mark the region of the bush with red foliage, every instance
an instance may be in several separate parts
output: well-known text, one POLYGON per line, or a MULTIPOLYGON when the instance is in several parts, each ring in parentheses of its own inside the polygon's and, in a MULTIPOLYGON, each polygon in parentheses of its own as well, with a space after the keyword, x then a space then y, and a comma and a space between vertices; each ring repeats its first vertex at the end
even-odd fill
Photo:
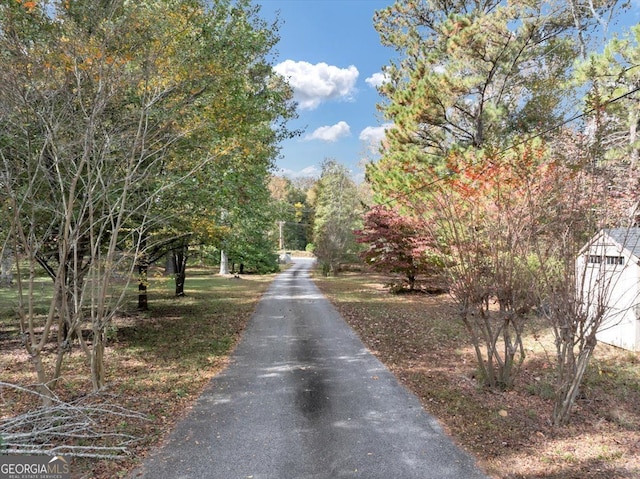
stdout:
POLYGON ((361 259, 375 270, 386 273, 402 274, 407 282, 410 290, 415 290, 417 275, 435 276, 443 271, 443 262, 437 248, 436 241, 432 233, 421 219, 403 215, 384 205, 375 205, 365 214, 363 228, 354 232, 358 243, 368 245, 367 249, 360 253, 361 259))

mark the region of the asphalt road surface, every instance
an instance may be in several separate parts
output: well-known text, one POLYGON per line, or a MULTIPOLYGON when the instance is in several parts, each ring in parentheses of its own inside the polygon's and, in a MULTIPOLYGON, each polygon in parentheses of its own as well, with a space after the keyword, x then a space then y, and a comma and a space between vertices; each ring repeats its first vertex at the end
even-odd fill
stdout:
POLYGON ((420 404, 368 350, 309 279, 310 259, 295 259, 294 266, 278 276, 261 301, 227 369, 212 381, 187 417, 177 425, 164 446, 156 451, 132 477, 155 479, 309 479, 340 478, 389 479, 463 479, 486 478, 475 466, 473 460, 446 437, 435 419, 424 412, 420 404))

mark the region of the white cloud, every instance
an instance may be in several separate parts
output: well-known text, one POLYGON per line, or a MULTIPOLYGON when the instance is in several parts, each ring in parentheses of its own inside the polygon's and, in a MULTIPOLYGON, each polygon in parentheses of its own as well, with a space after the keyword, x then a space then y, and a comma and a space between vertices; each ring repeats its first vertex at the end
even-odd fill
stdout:
POLYGON ((352 65, 347 68, 340 68, 323 62, 314 65, 304 61, 287 60, 275 66, 274 70, 286 79, 294 90, 294 99, 298 102, 300 109, 312 110, 318 107, 322 102, 333 99, 351 99, 359 73, 356 67, 352 65))
POLYGON ((393 126, 389 123, 381 126, 375 127, 369 126, 363 129, 359 135, 359 139, 369 144, 374 144, 378 145, 384 139, 385 135, 385 130, 393 126))
POLYGON ((304 138, 308 141, 313 140, 319 140, 329 142, 335 142, 339 139, 351 135, 350 127, 345 121, 341 121, 336 124, 331 126, 323 126, 318 128, 304 138))
POLYGON ((376 73, 375 73, 371 76, 365 79, 366 83, 373 88, 376 88, 389 81, 388 75, 382 72, 378 72, 376 73))
POLYGON ((318 178, 321 174, 321 170, 316 166, 309 166, 297 171, 285 168, 279 170, 279 173, 287 177, 292 179, 297 178, 302 178, 311 177, 318 178))

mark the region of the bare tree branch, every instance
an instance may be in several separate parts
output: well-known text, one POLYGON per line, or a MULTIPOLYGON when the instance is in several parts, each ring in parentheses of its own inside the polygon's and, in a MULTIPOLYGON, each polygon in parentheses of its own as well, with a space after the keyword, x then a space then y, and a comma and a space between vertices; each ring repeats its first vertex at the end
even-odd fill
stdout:
MULTIPOLYGON (((68 456, 104 459, 120 459, 129 456, 129 447, 139 442, 143 438, 111 429, 109 425, 115 423, 114 418, 120 423, 131 421, 148 421, 145 415, 110 402, 108 394, 92 394, 71 402, 65 402, 54 396, 51 406, 43 406, 16 416, 0 420, 0 436, 2 447, 12 454, 63 454, 68 456), (77 444, 81 441, 83 445, 77 444)), ((0 382, 0 388, 8 388, 40 397, 41 392, 5 382, 0 382)))

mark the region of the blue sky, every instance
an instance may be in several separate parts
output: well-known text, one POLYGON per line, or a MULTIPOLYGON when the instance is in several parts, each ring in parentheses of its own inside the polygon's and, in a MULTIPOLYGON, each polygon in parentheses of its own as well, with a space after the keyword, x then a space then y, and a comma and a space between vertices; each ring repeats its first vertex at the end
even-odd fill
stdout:
MULTIPOLYGON (((298 102, 299 118, 289 123, 290 128, 303 130, 302 136, 283 142, 281 156, 277 161, 278 173, 291 177, 319 176, 322 160, 331 158, 348 167, 356 179, 363 178, 362 159, 368 159, 375 155, 375 147, 383 135, 384 122, 375 105, 382 100, 375 87, 380 78, 382 69, 393 57, 394 51, 381 45, 373 24, 373 13, 392 4, 394 0, 255 0, 261 7, 260 16, 268 21, 273 20, 278 12, 281 21, 280 38, 274 62, 277 71, 290 79, 298 102)), ((619 24, 623 29, 640 21, 640 0, 632 0, 631 7, 619 24)))
POLYGON ((279 32, 281 39, 277 47, 276 70, 288 77, 296 92, 299 118, 288 125, 294 129, 304 129, 302 135, 282 144, 282 157, 276 161, 281 173, 290 176, 318 176, 322 160, 332 158, 345 165, 357 176, 362 176, 362 169, 358 166, 360 159, 370 154, 370 146, 381 138, 383 121, 375 106, 381 99, 375 88, 375 80, 380 76, 383 65, 387 65, 395 52, 382 46, 372 21, 374 12, 391 4, 391 0, 256 0, 262 7, 260 16, 267 20, 275 18, 276 11, 280 11, 281 27, 279 32))

